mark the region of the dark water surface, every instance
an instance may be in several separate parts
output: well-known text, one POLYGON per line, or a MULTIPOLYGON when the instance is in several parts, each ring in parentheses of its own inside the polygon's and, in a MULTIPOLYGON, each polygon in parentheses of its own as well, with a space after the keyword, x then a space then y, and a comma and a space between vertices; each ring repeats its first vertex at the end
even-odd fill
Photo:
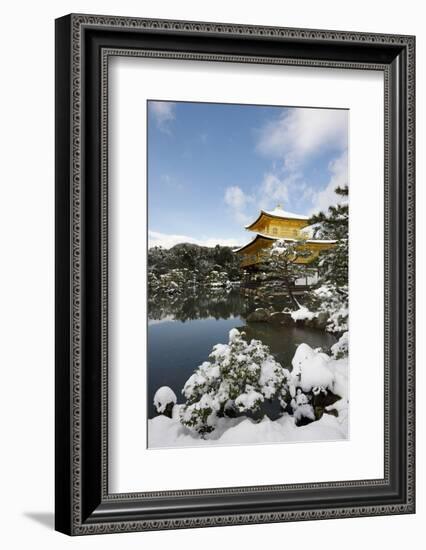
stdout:
POLYGON ((194 294, 172 298, 154 299, 148 305, 148 415, 151 419, 156 413, 153 403, 154 392, 160 387, 166 385, 172 388, 180 402, 184 401, 181 391, 186 381, 200 364, 207 360, 213 346, 218 343, 227 343, 229 332, 233 327, 245 331, 247 339, 259 339, 270 348, 272 355, 285 367, 289 368, 296 348, 303 341, 313 347, 321 347, 325 350, 335 343, 335 337, 322 331, 305 327, 277 327, 267 323, 246 323, 245 318, 247 312, 255 308, 240 294, 239 290, 234 290, 229 293, 222 291, 194 294))

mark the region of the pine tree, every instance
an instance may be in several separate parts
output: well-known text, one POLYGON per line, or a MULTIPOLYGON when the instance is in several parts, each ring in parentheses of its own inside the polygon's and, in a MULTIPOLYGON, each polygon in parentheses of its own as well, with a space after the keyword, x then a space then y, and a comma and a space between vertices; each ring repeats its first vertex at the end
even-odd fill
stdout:
MULTIPOLYGON (((321 286, 313 292, 321 302, 319 309, 328 312, 330 316, 327 329, 333 332, 342 332, 348 330, 348 285, 349 263, 348 235, 349 225, 349 214, 348 201, 344 202, 335 206, 330 206, 327 213, 321 212, 311 218, 310 223, 316 226, 315 233, 315 238, 330 239, 337 241, 335 246, 321 253, 316 262, 318 269, 321 286)), ((342 197, 348 197, 348 186, 335 188, 335 193, 342 197)))
MULTIPOLYGON (((309 223, 316 226, 315 238, 337 240, 336 246, 335 246, 323 252, 319 257, 318 264, 321 280, 331 284, 337 288, 345 286, 348 282, 348 245, 349 211, 347 200, 344 203, 329 207, 328 213, 321 212, 313 216, 309 223)), ((348 197, 348 186, 335 188, 335 193, 342 197, 348 197)))
POLYGON ((297 241, 287 241, 284 239, 279 239, 273 244, 265 261, 262 266, 262 270, 264 274, 261 289, 267 295, 273 294, 277 290, 284 288, 291 301, 292 305, 295 309, 299 309, 300 305, 297 300, 294 293, 294 284, 297 279, 305 276, 306 272, 303 265, 296 263, 298 260, 310 256, 310 251, 304 247, 305 241, 301 240, 297 241))

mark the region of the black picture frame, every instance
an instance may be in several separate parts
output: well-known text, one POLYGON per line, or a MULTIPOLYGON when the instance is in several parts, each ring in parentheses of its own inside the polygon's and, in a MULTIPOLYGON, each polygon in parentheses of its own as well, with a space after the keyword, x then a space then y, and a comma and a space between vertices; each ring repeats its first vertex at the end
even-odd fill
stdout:
POLYGON ((415 513, 414 396, 414 298, 415 40, 413 36, 301 29, 71 14, 56 20, 56 431, 56 530, 71 535, 79 535, 133 531, 415 513), (108 55, 132 55, 136 52, 151 57, 221 60, 232 62, 268 63, 383 71, 385 85, 385 195, 385 382, 384 479, 372 480, 218 489, 120 494, 108 494, 107 445, 108 362, 107 345, 107 226, 107 168, 105 144, 108 113, 106 86, 108 55))

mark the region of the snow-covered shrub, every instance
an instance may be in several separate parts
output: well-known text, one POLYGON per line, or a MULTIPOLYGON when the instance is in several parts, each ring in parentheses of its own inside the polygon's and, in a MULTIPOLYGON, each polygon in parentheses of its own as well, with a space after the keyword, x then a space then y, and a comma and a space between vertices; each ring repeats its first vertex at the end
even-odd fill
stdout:
POLYGON ((160 275, 157 275, 151 271, 148 274, 148 286, 151 293, 164 293, 170 296, 179 294, 186 290, 194 281, 194 273, 190 270, 185 268, 177 269, 172 269, 167 272, 160 275))
POLYGON ((156 392, 153 399, 154 405, 156 409, 159 414, 163 414, 167 416, 172 417, 172 410, 174 406, 177 402, 177 398, 174 392, 170 387, 166 386, 161 386, 156 392))
POLYGON ((160 283, 159 279, 156 274, 151 271, 149 271, 147 277, 149 290, 154 292, 158 290, 160 285, 160 283))
POLYGON ((264 401, 264 395, 256 390, 251 386, 247 385, 244 393, 240 394, 235 400, 235 404, 240 412, 251 410, 257 410, 262 402, 264 401))
POLYGON ((204 434, 209 433, 214 430, 217 420, 217 413, 219 410, 219 402, 215 397, 210 394, 205 394, 196 402, 189 404, 187 403, 180 411, 180 421, 187 427, 203 436, 204 434))
POLYGON ((243 413, 254 413, 258 412, 264 400, 276 398, 285 403, 289 388, 288 384, 291 378, 289 371, 283 368, 271 355, 267 346, 254 339, 247 343, 240 332, 236 329, 232 329, 229 334, 229 344, 218 344, 214 346, 208 361, 202 363, 187 381, 182 391, 187 400, 186 404, 181 408, 181 421, 183 425, 203 435, 214 430, 218 417, 226 415, 228 410, 243 413))
POLYGON ((293 410, 294 419, 297 426, 305 425, 315 420, 315 414, 314 410, 312 406, 309 402, 309 397, 305 394, 304 394, 300 388, 298 388, 295 395, 291 401, 291 406, 293 410))
POLYGON ((321 418, 325 411, 338 416, 341 410, 347 407, 347 359, 337 360, 321 351, 321 348, 313 349, 308 344, 300 344, 297 349, 292 361, 293 368, 290 389, 293 399, 290 404, 293 410, 296 425, 300 426, 321 418))
POLYGON ((338 288, 330 284, 324 284, 313 291, 314 297, 319 300, 318 312, 323 311, 327 313, 329 317, 326 329, 330 332, 342 332, 348 330, 348 317, 349 313, 348 304, 348 289, 347 285, 338 288))
POLYGON ((349 332, 346 331, 340 338, 331 348, 331 353, 335 359, 340 359, 347 356, 349 352, 349 332))
POLYGON ((229 282, 228 273, 225 271, 211 270, 205 278, 205 284, 213 288, 217 288, 226 287, 229 282))

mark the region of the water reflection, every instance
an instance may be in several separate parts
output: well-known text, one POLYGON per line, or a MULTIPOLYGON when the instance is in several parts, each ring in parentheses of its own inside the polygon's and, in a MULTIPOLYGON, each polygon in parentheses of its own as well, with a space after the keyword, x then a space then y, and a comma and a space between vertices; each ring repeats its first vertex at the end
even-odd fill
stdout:
POLYGON ((320 347, 326 352, 329 352, 330 348, 336 341, 336 336, 317 329, 307 327, 291 326, 278 326, 265 322, 249 323, 239 329, 244 331, 246 339, 249 341, 254 338, 260 340, 268 346, 273 356, 282 366, 291 370, 291 362, 297 347, 302 343, 306 343, 314 349, 320 347))
POLYGON ((196 289, 182 294, 170 296, 164 293, 152 296, 148 301, 148 317, 150 321, 157 321, 165 319, 185 322, 189 320, 213 318, 217 320, 247 315, 253 307, 251 301, 242 297, 240 293, 239 289, 233 289, 228 291, 224 289, 213 290, 209 289, 196 289))

